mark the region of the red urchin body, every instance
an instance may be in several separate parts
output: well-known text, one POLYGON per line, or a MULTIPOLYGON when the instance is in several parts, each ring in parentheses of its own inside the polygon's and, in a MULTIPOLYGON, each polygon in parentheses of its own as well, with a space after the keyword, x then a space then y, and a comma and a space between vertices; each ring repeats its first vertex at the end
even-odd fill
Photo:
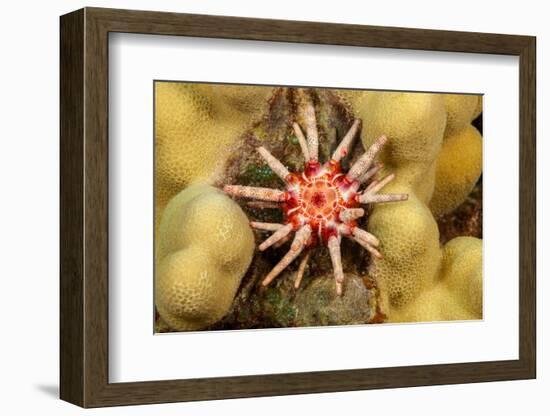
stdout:
POLYGON ((274 232, 258 247, 262 251, 275 244, 281 244, 291 239, 291 234, 295 233, 290 249, 287 253, 263 280, 263 286, 267 285, 304 251, 305 253, 299 266, 294 287, 299 288, 310 253, 310 248, 320 244, 327 244, 333 266, 337 293, 341 295, 344 276, 342 268, 340 249, 342 236, 352 239, 376 257, 382 256, 377 249, 379 242, 375 236, 359 228, 356 220, 366 214, 360 204, 402 201, 409 197, 405 194, 378 194, 380 190, 395 177, 391 174, 380 180, 373 179, 382 166, 381 164, 372 165, 375 157, 387 140, 385 136, 381 136, 353 165, 347 172, 342 172, 340 160, 347 155, 352 141, 359 131, 360 121, 356 120, 333 154, 330 160, 322 165, 318 160, 318 137, 314 107, 310 104, 305 108, 307 140, 296 122, 294 129, 305 159, 304 172, 291 172, 264 147, 259 147, 258 151, 270 167, 285 183, 285 190, 234 185, 226 185, 223 190, 230 195, 275 203, 283 210, 284 220, 282 224, 251 222, 252 227, 261 230, 274 232), (368 184, 364 190, 360 189, 363 184, 368 184))
POLYGON ((341 173, 340 163, 333 160, 322 167, 316 160, 307 162, 303 174, 291 173, 287 181, 287 199, 282 203, 282 207, 285 219, 284 224, 292 224, 294 230, 298 230, 304 224, 308 224, 313 231, 307 246, 318 244, 327 244, 331 236, 337 236, 339 227, 345 225, 349 227, 357 226, 355 220, 344 223, 340 217, 342 213, 352 209, 361 209, 357 196, 357 186, 352 182, 347 181, 345 175, 341 173))

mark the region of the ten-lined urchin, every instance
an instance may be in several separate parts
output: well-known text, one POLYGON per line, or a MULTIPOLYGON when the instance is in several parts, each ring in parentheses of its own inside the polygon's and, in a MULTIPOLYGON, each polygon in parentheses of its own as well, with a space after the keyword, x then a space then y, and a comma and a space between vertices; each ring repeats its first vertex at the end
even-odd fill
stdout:
MULTIPOLYGON (((376 155, 387 141, 386 136, 380 136, 352 166, 347 173, 342 171, 340 162, 348 153, 352 142, 359 130, 361 122, 356 119, 333 153, 331 159, 322 165, 318 160, 318 151, 319 143, 315 111, 311 103, 307 103, 304 112, 307 140, 298 124, 293 122, 293 127, 305 159, 305 166, 303 172, 291 172, 263 146, 256 149, 275 174, 279 176, 286 184, 286 190, 235 185, 224 185, 224 192, 230 195, 268 202, 263 206, 272 207, 274 203, 283 210, 284 220, 282 224, 251 221, 251 226, 257 230, 273 231, 272 235, 258 246, 261 252, 275 244, 281 244, 291 239, 291 234, 295 233, 290 249, 287 253, 264 279, 262 283, 265 287, 305 250, 296 275, 294 287, 299 288, 310 254, 310 248, 322 242, 328 246, 333 267, 337 294, 341 296, 344 277, 341 260, 340 245, 342 236, 350 238, 358 243, 375 257, 382 257, 377 248, 380 242, 374 235, 358 227, 356 220, 365 215, 365 210, 359 205, 376 203, 402 201, 408 198, 408 194, 379 194, 378 192, 394 178, 394 173, 379 180, 374 179, 377 172, 382 168, 382 164, 373 164, 376 155), (364 184, 368 184, 364 189, 360 189, 364 184)), ((262 202, 255 205, 262 208, 262 202)))

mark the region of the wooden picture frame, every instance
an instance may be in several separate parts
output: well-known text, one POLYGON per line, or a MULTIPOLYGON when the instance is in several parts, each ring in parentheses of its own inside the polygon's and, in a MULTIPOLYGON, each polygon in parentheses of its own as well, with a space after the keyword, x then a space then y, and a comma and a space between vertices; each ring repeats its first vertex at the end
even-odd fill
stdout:
POLYGON ((61 93, 61 150, 60 343, 60 395, 62 399, 83 407, 91 407, 344 391, 536 378, 535 276, 536 220, 535 81, 536 39, 529 36, 458 32, 230 17, 92 8, 84 8, 61 17, 61 93), (519 310, 519 359, 515 360, 281 374, 109 384, 108 373, 108 114, 108 34, 115 32, 355 46, 510 55, 519 56, 520 171, 519 192, 520 197, 519 310))

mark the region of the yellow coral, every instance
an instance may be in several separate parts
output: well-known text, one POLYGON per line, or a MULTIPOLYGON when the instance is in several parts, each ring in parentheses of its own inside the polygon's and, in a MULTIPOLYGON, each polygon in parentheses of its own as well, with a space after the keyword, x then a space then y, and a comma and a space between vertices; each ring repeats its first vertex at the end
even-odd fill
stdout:
POLYGON ((477 238, 469 237, 457 237, 450 241, 444 246, 441 276, 441 281, 451 292, 454 296, 458 304, 466 309, 471 315, 472 319, 481 318, 482 314, 482 240, 477 238))
POLYGON ((482 97, 478 95, 447 94, 443 95, 447 112, 447 124, 442 148, 438 158, 435 177, 435 188, 430 204, 430 208, 436 217, 449 213, 461 204, 471 191, 481 175, 482 161, 482 152, 481 135, 470 123, 478 116, 481 110, 482 97))
MULTIPOLYGON (((375 275, 378 280, 383 281, 392 306, 399 307, 405 305, 413 299, 426 287, 432 285, 438 271, 441 256, 440 252, 438 228, 429 210, 413 193, 408 201, 397 203, 377 205, 369 219, 368 230, 380 238, 381 244, 380 249, 384 258, 374 261, 370 273, 375 275)), ((387 191, 396 192, 395 188, 387 191)))
POLYGON ((442 250, 439 245, 439 231, 432 212, 447 212, 460 204, 470 192, 481 172, 481 136, 470 123, 480 109, 479 96, 407 93, 363 92, 346 92, 345 96, 364 125, 362 136, 363 145, 367 149, 382 133, 389 137, 388 145, 380 157, 390 171, 396 174, 396 179, 384 189, 385 193, 404 192, 409 194, 409 201, 397 204, 377 205, 374 209, 367 228, 380 239, 383 259, 373 259, 370 273, 376 277, 386 294, 387 313, 391 322, 466 319, 480 318, 481 311, 481 249, 477 239, 455 240, 442 250), (467 290, 459 283, 463 278, 472 283, 465 283, 467 290))
POLYGON ((472 190, 480 176, 482 168, 482 145, 481 136, 477 129, 470 124, 461 130, 454 131, 450 136, 446 136, 444 144, 437 161, 435 189, 430 204, 430 208, 436 217, 452 211, 460 205, 472 190))
POLYGON ((358 110, 358 115, 363 121, 363 141, 365 148, 381 135, 385 134, 390 139, 383 157, 384 162, 394 165, 409 163, 424 163, 431 164, 439 152, 445 126, 446 118, 443 97, 437 94, 372 92, 367 93, 363 109, 358 110))
POLYGON ((221 169, 230 148, 263 112, 267 107, 267 99, 272 93, 272 87, 238 86, 211 84, 199 84, 175 82, 156 82, 155 87, 155 114, 156 210, 159 214, 169 199, 186 186, 197 181, 207 181, 221 169))
POLYGON ((430 208, 436 217, 450 212, 459 206, 473 189, 480 176, 482 168, 482 145, 480 133, 470 123, 478 115, 481 108, 481 96, 471 95, 448 94, 443 96, 447 113, 447 124, 442 148, 437 160, 434 192, 430 204, 430 208))
POLYGON ((415 322, 449 320, 469 320, 482 318, 482 240, 471 237, 457 237, 446 244, 443 250, 443 257, 440 274, 436 283, 423 292, 412 302, 403 308, 398 308, 392 311, 391 322, 415 322))
POLYGON ((368 148, 380 135, 385 134, 388 138, 388 145, 380 158, 391 172, 395 173, 396 179, 384 189, 385 193, 401 192, 409 194, 409 200, 398 204, 376 205, 368 224, 369 231, 378 236, 382 243, 381 250, 384 255, 383 259, 374 259, 370 271, 384 287, 389 300, 389 306, 392 310, 401 308, 409 303, 435 280, 440 262, 439 234, 437 225, 426 203, 431 196, 434 184, 434 162, 440 150, 446 119, 443 99, 440 95, 428 94, 365 92, 361 98, 362 106, 354 108, 364 125, 362 137, 364 147, 368 148))
POLYGON ((173 329, 182 330, 194 330, 203 328, 216 322, 228 312, 241 280, 250 264, 254 249, 254 238, 246 216, 237 204, 217 189, 206 185, 194 185, 181 192, 169 202, 163 213, 159 232, 156 256, 157 265, 155 283, 155 298, 157 309, 163 321, 173 329))
POLYGON ((395 181, 404 187, 415 192, 418 198, 427 203, 431 197, 435 180, 435 176, 426 173, 435 171, 435 160, 440 151, 446 120, 443 96, 435 94, 374 92, 359 92, 354 96, 349 97, 356 113, 357 117, 363 120, 362 140, 366 149, 380 136, 384 134, 390 139, 380 157, 381 161, 387 166, 388 171, 395 173, 396 177, 395 181))
POLYGON ((441 96, 443 97, 445 102, 445 108, 447 112, 446 136, 462 129, 467 125, 471 123, 471 121, 479 115, 481 100, 481 96, 477 95, 455 94, 446 94, 441 96))

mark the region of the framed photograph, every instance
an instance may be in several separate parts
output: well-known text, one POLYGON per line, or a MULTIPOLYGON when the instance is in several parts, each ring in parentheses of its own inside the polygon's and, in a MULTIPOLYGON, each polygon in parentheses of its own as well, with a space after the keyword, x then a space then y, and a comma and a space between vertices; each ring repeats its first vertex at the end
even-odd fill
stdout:
POLYGON ((61 369, 60 398, 83 407, 92 407, 523 379, 536 378, 535 287, 535 113, 535 37, 91 8, 61 16, 61 369))

